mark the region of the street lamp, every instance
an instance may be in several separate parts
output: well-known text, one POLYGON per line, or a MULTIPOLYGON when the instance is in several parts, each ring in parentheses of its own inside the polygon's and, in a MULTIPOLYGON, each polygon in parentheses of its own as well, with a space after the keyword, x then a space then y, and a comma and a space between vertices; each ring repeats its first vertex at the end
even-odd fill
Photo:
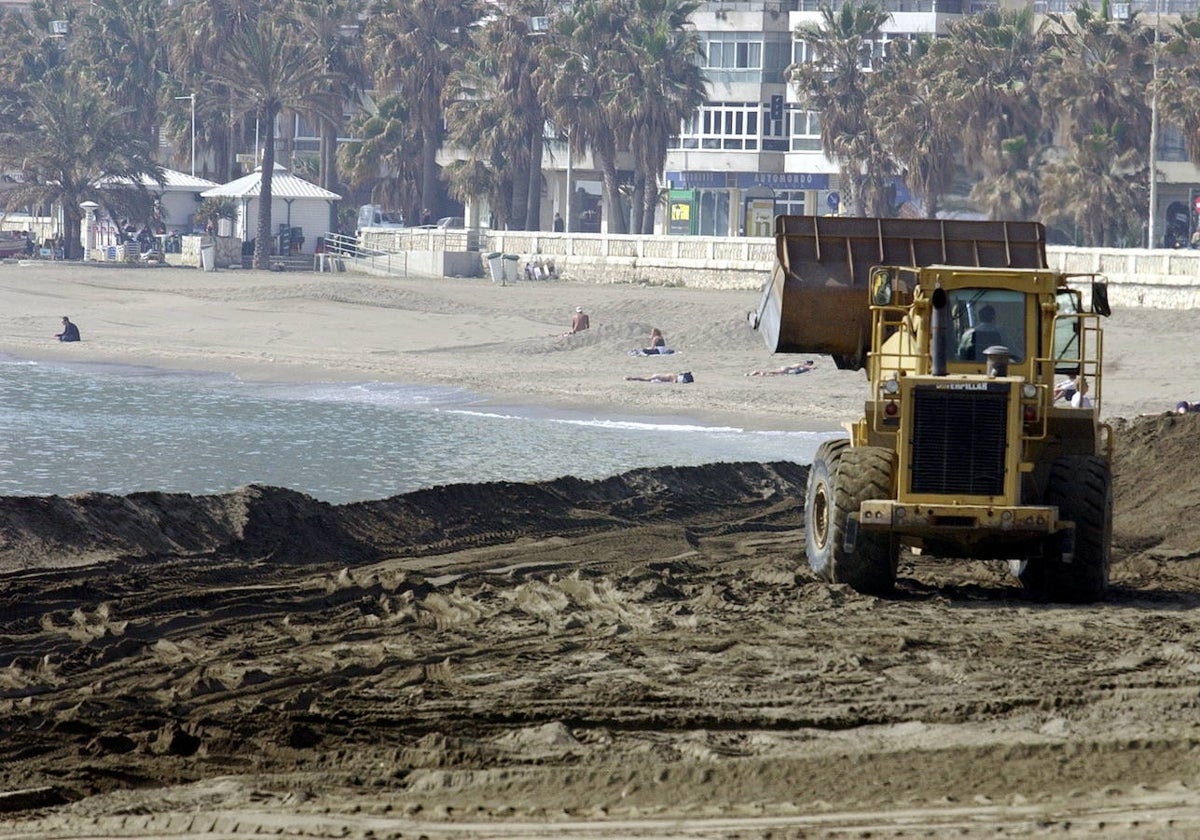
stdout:
POLYGON ((195 155, 196 127, 195 104, 195 94, 193 93, 184 96, 178 96, 172 97, 176 100, 190 100, 191 134, 191 175, 194 177, 196 173, 195 165, 196 161, 195 155))
POLYGON ((1149 193, 1148 248, 1155 248, 1157 235, 1156 214, 1158 195, 1157 153, 1158 133, 1158 47, 1160 16, 1160 0, 1155 0, 1154 39, 1152 57, 1152 89, 1149 164, 1149 193))
POLYGON ((564 230, 569 233, 572 231, 572 211, 573 197, 572 193, 573 171, 573 159, 571 137, 571 133, 569 129, 565 132, 567 144, 566 198, 566 218, 564 230))

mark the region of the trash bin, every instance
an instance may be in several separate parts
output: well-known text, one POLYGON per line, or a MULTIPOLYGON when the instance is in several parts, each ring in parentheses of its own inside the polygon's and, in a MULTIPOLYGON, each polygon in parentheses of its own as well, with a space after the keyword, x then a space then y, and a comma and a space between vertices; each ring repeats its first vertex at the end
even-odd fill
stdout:
POLYGON ((215 244, 211 243, 205 243, 200 245, 200 258, 202 271, 216 271, 215 256, 215 244))
POLYGON ((504 281, 509 282, 516 283, 518 279, 518 269, 519 255, 513 254, 503 254, 504 270, 504 281))
POLYGON ((488 254, 486 258, 488 265, 492 282, 494 283, 498 282, 503 283, 504 279, 502 260, 502 253, 498 252, 493 252, 488 254))

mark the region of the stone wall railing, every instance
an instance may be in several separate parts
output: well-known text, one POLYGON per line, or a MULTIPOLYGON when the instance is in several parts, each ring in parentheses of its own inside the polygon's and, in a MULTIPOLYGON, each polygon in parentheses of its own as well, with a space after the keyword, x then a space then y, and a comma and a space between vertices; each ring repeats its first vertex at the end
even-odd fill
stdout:
POLYGON ((1187 309, 1200 307, 1200 250, 1134 249, 1112 249, 1061 247, 1047 248, 1048 263, 1052 269, 1072 273, 1105 275, 1109 283, 1109 300, 1116 307, 1143 307, 1161 309, 1187 309))
MULTIPOLYGON (((520 231, 497 231, 484 233, 483 249, 516 254, 524 260, 537 256, 553 258, 561 276, 587 282, 640 283, 722 289, 760 289, 770 278, 775 262, 774 238, 610 235, 598 234, 566 234, 520 231)), ((1103 274, 1109 283, 1109 300, 1114 306, 1177 309, 1200 307, 1200 250, 1130 249, 1109 249, 1054 246, 1046 249, 1050 268, 1075 274, 1103 274)))
POLYGON ((552 258, 560 275, 585 282, 611 282, 726 289, 758 289, 769 279, 776 258, 773 238, 575 234, 522 231, 492 231, 486 233, 482 245, 485 250, 519 255, 524 261, 535 257, 552 258))

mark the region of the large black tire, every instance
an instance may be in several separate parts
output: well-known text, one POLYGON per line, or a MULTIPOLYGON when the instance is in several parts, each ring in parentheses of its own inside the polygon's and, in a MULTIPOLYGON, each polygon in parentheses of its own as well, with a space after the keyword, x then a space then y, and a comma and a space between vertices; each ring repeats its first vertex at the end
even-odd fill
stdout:
POLYGON ((847 584, 857 591, 869 594, 888 594, 894 590, 899 547, 891 535, 859 530, 854 551, 846 551, 845 540, 850 515, 857 513, 863 500, 893 498, 893 453, 889 450, 876 447, 850 448, 847 440, 822 443, 811 466, 806 491, 806 552, 810 568, 820 577, 831 582, 847 584))
POLYGON ((1057 506, 1060 519, 1075 522, 1073 562, 1064 562, 1061 544, 1057 537, 1047 540, 1041 557, 1029 560, 1018 576, 1024 586, 1036 595, 1051 601, 1074 603, 1088 603, 1103 600, 1108 592, 1111 549, 1113 503, 1111 473, 1108 461, 1095 455, 1058 458, 1051 466, 1044 503, 1057 506))

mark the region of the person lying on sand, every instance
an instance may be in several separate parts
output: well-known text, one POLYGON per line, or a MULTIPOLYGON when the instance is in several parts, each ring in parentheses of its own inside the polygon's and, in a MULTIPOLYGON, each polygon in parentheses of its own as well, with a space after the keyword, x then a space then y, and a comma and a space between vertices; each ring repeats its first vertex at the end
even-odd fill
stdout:
POLYGON ((639 381, 659 383, 667 382, 674 383, 690 383, 694 381, 692 373, 689 371, 676 374, 657 374, 649 377, 625 376, 626 381, 639 381))
POLYGON ((1181 414, 1200 412, 1200 402, 1181 401, 1176 404, 1175 411, 1176 413, 1181 414))
POLYGON ((782 375, 803 374, 813 369, 814 365, 813 360, 806 360, 805 362, 788 365, 774 369, 753 370, 746 376, 769 376, 782 375))

